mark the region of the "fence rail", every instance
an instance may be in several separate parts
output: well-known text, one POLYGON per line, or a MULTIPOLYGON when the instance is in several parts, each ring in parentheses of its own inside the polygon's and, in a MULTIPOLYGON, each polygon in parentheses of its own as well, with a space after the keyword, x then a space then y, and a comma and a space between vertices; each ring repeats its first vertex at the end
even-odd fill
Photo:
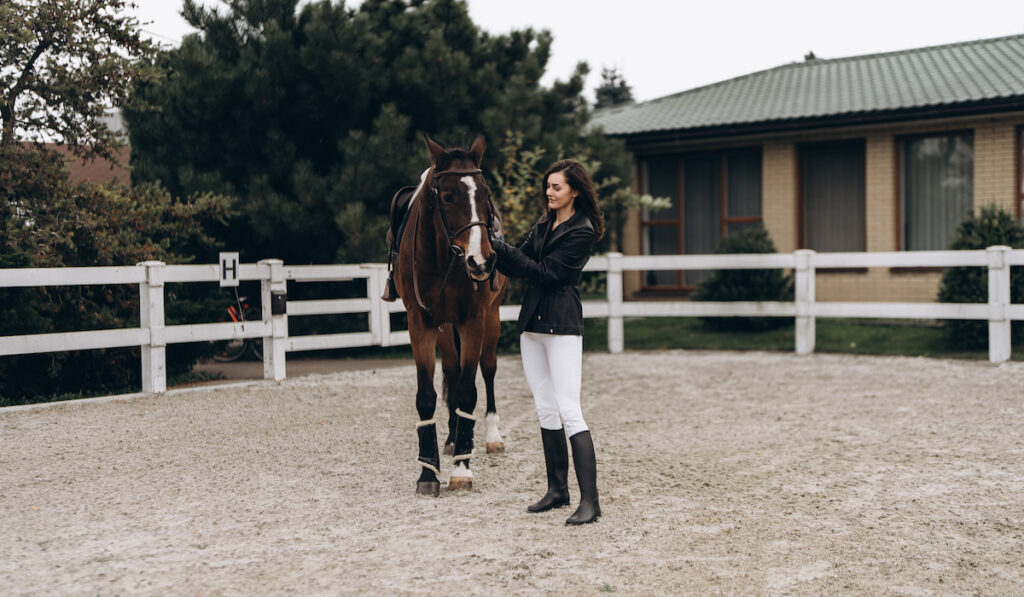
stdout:
MULTIPOLYGON (((584 301, 583 317, 608 319, 608 348, 613 353, 624 349, 623 324, 626 317, 762 316, 796 318, 796 353, 807 354, 814 352, 816 317, 849 318, 933 319, 987 320, 989 325, 989 360, 996 363, 1010 359, 1010 321, 1024 319, 1024 304, 1010 304, 1010 266, 1024 266, 1024 251, 998 245, 985 250, 853 253, 820 253, 803 249, 790 254, 626 256, 616 253, 591 258, 584 271, 607 272, 607 301, 584 301), (958 266, 985 267, 988 271, 988 302, 975 304, 929 303, 821 302, 815 301, 815 272, 817 268, 918 267, 954 267, 958 266), (795 272, 795 301, 789 302, 624 301, 623 271, 716 270, 722 269, 786 269, 795 272)), ((285 266, 281 260, 270 259, 238 266, 238 279, 261 282, 262 320, 236 323, 211 323, 165 326, 163 284, 170 282, 216 283, 222 278, 219 265, 167 265, 161 262, 145 262, 133 267, 112 267, 0 269, 0 288, 81 285, 138 284, 140 296, 140 327, 133 328, 0 337, 0 356, 49 352, 140 346, 143 392, 166 392, 166 344, 251 338, 263 338, 264 378, 278 380, 286 378, 285 356, 288 352, 370 346, 390 346, 410 343, 407 330, 391 330, 391 314, 405 311, 401 304, 379 301, 387 275, 384 264, 285 266), (289 300, 283 313, 273 313, 271 307, 271 293, 286 292, 288 283, 318 282, 366 280, 366 298, 289 300), (289 336, 288 317, 367 313, 369 330, 361 332, 289 336)), ((501 321, 513 321, 518 317, 519 305, 503 305, 500 309, 501 321)))

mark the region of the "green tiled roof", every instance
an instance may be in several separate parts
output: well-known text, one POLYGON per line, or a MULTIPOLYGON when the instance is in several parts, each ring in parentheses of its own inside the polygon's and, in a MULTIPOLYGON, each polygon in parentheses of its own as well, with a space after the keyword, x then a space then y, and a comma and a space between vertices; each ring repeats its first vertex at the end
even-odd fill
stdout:
POLYGON ((835 118, 998 102, 1002 100, 1024 99, 1024 34, 1005 37, 900 51, 836 59, 813 59, 781 66, 645 102, 603 109, 595 112, 591 125, 602 127, 606 134, 628 136, 637 134, 799 121, 803 119, 835 118))

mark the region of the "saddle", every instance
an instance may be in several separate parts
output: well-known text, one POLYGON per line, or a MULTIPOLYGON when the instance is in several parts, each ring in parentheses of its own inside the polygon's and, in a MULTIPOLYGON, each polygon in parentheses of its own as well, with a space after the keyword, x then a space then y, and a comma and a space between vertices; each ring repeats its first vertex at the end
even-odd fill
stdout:
POLYGON ((387 232, 387 241, 389 248, 391 254, 398 253, 401 240, 401 236, 408 219, 412 197, 417 187, 413 186, 406 186, 399 189, 392 198, 390 206, 390 226, 387 232))

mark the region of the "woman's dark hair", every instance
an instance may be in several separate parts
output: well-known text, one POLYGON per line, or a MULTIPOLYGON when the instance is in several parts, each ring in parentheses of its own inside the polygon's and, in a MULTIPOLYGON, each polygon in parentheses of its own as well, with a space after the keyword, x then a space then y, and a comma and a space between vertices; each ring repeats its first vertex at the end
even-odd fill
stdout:
MULTIPOLYGON (((596 240, 600 240, 605 232, 604 219, 597 201, 597 196, 591 176, 580 162, 570 159, 563 159, 552 164, 544 174, 542 188, 546 192, 549 175, 556 172, 562 172, 571 188, 578 192, 574 202, 574 209, 582 210, 585 215, 590 219, 596 234, 596 240)), ((553 217, 553 213, 549 209, 547 217, 553 217)))

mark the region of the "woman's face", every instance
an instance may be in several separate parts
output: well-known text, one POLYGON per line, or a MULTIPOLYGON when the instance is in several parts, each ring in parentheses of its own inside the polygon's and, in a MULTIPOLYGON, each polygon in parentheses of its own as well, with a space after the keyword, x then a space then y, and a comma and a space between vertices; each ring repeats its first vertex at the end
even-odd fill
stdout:
POLYGON ((572 206, 576 197, 578 192, 571 188, 566 179, 562 171, 557 171, 550 174, 547 179, 546 195, 548 202, 548 208, 557 211, 572 206))

